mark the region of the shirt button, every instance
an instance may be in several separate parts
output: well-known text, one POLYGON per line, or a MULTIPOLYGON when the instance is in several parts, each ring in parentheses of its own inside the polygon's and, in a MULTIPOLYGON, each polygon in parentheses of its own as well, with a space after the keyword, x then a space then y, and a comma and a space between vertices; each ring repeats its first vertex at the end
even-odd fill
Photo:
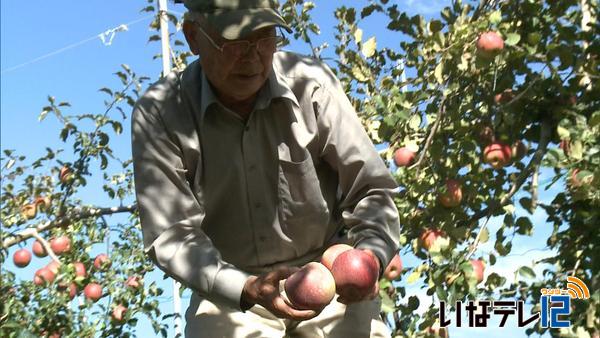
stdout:
POLYGON ((244 131, 247 131, 245 132, 249 131, 250 127, 249 126, 245 126, 244 131))
POLYGON ((261 207, 261 203, 260 202, 256 202, 254 205, 255 208, 257 209, 261 207))
POLYGON ((249 165, 249 170, 252 171, 256 168, 254 164, 250 164, 252 165, 249 165))
POLYGON ((265 242, 267 238, 265 237, 267 236, 259 236, 259 240, 262 242, 265 242))

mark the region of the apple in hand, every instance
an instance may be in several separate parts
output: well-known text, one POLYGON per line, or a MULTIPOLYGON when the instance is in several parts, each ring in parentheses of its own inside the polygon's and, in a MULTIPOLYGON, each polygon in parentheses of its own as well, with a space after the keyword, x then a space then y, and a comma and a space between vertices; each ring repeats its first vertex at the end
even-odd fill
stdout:
POLYGON ((394 163, 399 167, 404 167, 410 165, 414 161, 416 154, 416 153, 406 147, 404 147, 397 149, 394 153, 393 157, 394 159, 394 163))
POLYGON ((454 179, 448 179, 446 182, 446 191, 438 196, 438 200, 444 207, 451 208, 460 205, 462 198, 462 194, 461 183, 454 179))
POLYGON ((477 50, 479 55, 485 59, 492 59, 503 50, 504 46, 504 40, 497 32, 491 31, 480 34, 476 43, 477 50))
POLYGON ((402 261, 399 255, 400 254, 396 254, 390 262, 386 268, 384 272, 384 277, 389 280, 392 281, 398 279, 401 275, 403 266, 402 261))
POLYGON ((23 267, 27 266, 30 262, 32 257, 31 253, 26 249, 18 249, 13 255, 13 260, 14 264, 18 267, 23 267))
POLYGON ((484 162, 489 164, 495 169, 500 169, 509 163, 510 163, 512 155, 512 150, 510 146, 500 142, 496 142, 489 145, 484 148, 484 162))
POLYGON ((363 299, 372 293, 375 289, 379 274, 378 264, 374 256, 360 249, 351 249, 340 254, 334 261, 331 271, 334 277, 337 293, 344 299, 355 300, 359 300, 363 299))
POLYGON ((347 244, 335 244, 331 246, 323 253, 323 254, 321 258, 321 263, 330 270, 332 269, 333 263, 338 256, 343 252, 353 249, 353 247, 347 244))
POLYGON ((293 306, 298 309, 305 310, 314 310, 319 311, 329 304, 335 295, 336 289, 335 281, 331 272, 323 264, 316 262, 310 262, 304 266, 298 271, 287 278, 284 284, 284 289, 288 298, 293 306))
POLYGON ((470 262, 473 268, 473 273, 477 281, 477 283, 479 283, 484 280, 483 279, 484 274, 485 264, 482 260, 478 259, 471 259, 470 262))

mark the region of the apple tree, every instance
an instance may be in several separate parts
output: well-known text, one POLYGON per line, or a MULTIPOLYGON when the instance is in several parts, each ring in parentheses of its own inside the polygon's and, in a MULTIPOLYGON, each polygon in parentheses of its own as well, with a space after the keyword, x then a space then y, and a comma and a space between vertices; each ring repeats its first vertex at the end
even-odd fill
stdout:
POLYGON ((526 334, 549 332, 554 337, 589 337, 598 333, 599 321, 597 311, 600 302, 598 257, 600 205, 600 98, 598 55, 600 47, 597 3, 592 1, 452 1, 436 16, 409 15, 398 2, 368 1, 357 7, 340 6, 336 9, 335 56, 328 56, 326 46, 314 46, 321 29, 312 20, 312 11, 320 2, 289 1, 284 4, 286 15, 294 24, 297 37, 309 43, 313 55, 326 59, 341 80, 375 143, 389 143, 389 150, 382 155, 391 163, 399 186, 396 200, 401 220, 401 255, 414 255, 421 263, 405 269, 401 280, 393 283, 381 281, 384 310, 397 337, 447 336, 447 331, 436 329, 440 300, 452 305, 457 300, 496 299, 523 300, 539 312, 541 288, 565 288, 567 275, 579 277, 593 293, 590 299, 572 301, 570 329, 548 329, 537 324, 527 327, 526 334), (495 265, 512 252, 515 238, 527 238, 546 225, 552 227, 542 249, 548 255, 531 265, 514 266, 515 280, 511 281, 494 272, 495 265), (414 312, 423 300, 406 292, 406 285, 417 283, 435 300, 425 313, 414 312), (397 44, 378 48, 378 38, 394 36, 397 44), (546 223, 534 224, 533 215, 536 211, 545 213, 546 223), (542 201, 539 196, 557 185, 559 192, 542 201), (373 36, 365 38, 363 27, 378 25, 373 36), (487 224, 493 219, 499 219, 501 225, 493 234, 487 224), (493 243, 492 251, 482 252, 481 245, 487 242, 493 243), (544 173, 552 177, 546 183, 539 179, 544 173), (492 271, 483 282, 483 269, 492 271))

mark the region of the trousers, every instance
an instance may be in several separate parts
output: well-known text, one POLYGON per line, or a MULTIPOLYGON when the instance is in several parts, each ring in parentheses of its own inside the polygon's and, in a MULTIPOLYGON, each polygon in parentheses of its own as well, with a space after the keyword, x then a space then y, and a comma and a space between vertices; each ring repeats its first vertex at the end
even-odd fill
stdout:
POLYGON ((250 310, 243 312, 224 307, 220 307, 209 301, 193 293, 186 314, 185 338, 192 338, 382 338, 391 336, 391 332, 380 317, 381 300, 379 298, 347 305, 337 302, 337 297, 316 317, 306 321, 295 321, 276 317, 263 307, 255 304, 250 310))

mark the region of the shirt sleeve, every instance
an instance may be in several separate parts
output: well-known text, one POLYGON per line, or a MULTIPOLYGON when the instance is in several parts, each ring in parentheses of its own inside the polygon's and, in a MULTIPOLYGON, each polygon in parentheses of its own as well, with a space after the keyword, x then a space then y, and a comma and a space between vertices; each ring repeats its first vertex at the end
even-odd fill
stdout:
POLYGON ((313 95, 313 101, 318 108, 317 118, 321 156, 338 174, 342 194, 340 204, 344 224, 349 229, 348 236, 357 248, 372 250, 380 260, 382 272, 398 250, 399 233, 400 229, 397 209, 393 200, 393 190, 397 185, 364 129, 352 105, 334 74, 329 69, 328 78, 332 79, 330 85, 323 85, 316 89, 313 95))
POLYGON ((235 309, 240 309, 240 300, 243 287, 249 275, 221 259, 221 255, 201 228, 205 215, 199 194, 193 192, 186 178, 182 151, 175 138, 167 129, 159 113, 161 102, 144 95, 134 109, 132 123, 132 147, 136 195, 146 253, 151 257, 161 270, 210 301, 228 306, 235 309))

